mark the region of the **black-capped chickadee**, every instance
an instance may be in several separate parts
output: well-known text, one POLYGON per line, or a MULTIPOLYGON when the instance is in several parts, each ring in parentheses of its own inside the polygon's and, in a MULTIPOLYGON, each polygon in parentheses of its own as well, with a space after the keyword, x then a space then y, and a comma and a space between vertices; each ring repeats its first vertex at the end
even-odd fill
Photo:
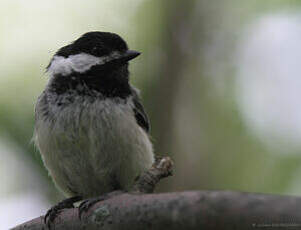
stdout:
POLYGON ((117 34, 105 32, 88 32, 72 43, 59 49, 50 62, 47 68, 50 77, 45 89, 38 99, 35 109, 35 129, 34 140, 42 156, 43 161, 56 186, 68 197, 78 196, 82 199, 94 197, 116 190, 130 190, 136 177, 146 170, 150 168, 154 161, 153 148, 148 134, 149 130, 149 122, 139 98, 137 89, 130 85, 129 80, 128 62, 138 56, 139 52, 129 50, 125 41, 117 34))

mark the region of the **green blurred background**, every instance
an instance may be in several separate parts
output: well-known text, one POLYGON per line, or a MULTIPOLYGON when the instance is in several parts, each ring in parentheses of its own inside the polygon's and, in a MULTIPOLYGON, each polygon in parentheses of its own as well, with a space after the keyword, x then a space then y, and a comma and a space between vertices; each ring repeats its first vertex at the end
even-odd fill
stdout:
POLYGON ((237 190, 250 192, 301 195, 300 177, 301 173, 301 107, 299 101, 301 94, 301 45, 301 2, 285 0, 220 1, 216 0, 118 0, 61 1, 57 0, 0 0, 0 177, 2 182, 0 188, 0 229, 5 229, 45 213, 50 206, 63 198, 57 191, 43 166, 38 152, 31 142, 34 123, 34 103, 46 84, 48 77, 45 73, 45 68, 56 50, 74 40, 87 31, 99 30, 119 33, 128 43, 130 48, 141 51, 142 55, 130 64, 131 82, 140 89, 144 104, 151 120, 151 133, 156 152, 161 155, 170 155, 175 161, 174 176, 161 182, 157 192, 188 190, 237 190))

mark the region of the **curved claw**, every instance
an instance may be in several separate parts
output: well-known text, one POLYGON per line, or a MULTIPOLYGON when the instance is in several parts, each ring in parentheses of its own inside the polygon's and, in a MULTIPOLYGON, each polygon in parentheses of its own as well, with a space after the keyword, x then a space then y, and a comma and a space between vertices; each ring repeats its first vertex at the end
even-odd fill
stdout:
POLYGON ((82 197, 78 196, 76 196, 64 200, 60 202, 56 205, 49 209, 44 217, 44 223, 47 225, 48 229, 51 229, 51 227, 54 221, 57 216, 63 209, 70 208, 74 208, 73 202, 74 203, 78 201, 82 200, 82 197))
POLYGON ((85 200, 79 205, 78 210, 78 216, 80 220, 81 218, 83 213, 88 211, 90 208, 92 206, 99 201, 101 201, 105 199, 105 197, 103 196, 99 197, 98 197, 85 200))
POLYGON ((54 221, 57 216, 62 210, 62 209, 56 207, 58 206, 54 206, 54 207, 47 211, 47 212, 44 218, 44 223, 47 225, 48 229, 51 229, 51 227, 54 221))

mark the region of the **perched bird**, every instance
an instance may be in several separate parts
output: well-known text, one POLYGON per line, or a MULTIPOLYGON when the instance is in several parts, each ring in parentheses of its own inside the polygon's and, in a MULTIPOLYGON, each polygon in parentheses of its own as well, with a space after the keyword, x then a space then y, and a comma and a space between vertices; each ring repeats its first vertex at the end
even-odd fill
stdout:
POLYGON ((139 98, 139 92, 129 82, 128 62, 138 56, 139 52, 129 50, 125 41, 117 34, 106 32, 88 32, 70 44, 65 46, 58 50, 51 60, 47 68, 49 79, 45 89, 39 97, 35 109, 35 124, 34 141, 40 151, 44 164, 58 189, 72 202, 98 196, 116 190, 130 190, 136 177, 146 170, 150 168, 154 161, 153 149, 149 136, 149 121, 139 98))

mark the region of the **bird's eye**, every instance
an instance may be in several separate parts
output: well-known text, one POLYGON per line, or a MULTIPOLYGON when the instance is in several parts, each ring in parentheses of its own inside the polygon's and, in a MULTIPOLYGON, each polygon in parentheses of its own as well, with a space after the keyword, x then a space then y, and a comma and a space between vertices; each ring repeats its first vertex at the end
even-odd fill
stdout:
POLYGON ((91 51, 91 52, 93 55, 97 55, 98 53, 98 48, 97 47, 93 47, 91 51))

